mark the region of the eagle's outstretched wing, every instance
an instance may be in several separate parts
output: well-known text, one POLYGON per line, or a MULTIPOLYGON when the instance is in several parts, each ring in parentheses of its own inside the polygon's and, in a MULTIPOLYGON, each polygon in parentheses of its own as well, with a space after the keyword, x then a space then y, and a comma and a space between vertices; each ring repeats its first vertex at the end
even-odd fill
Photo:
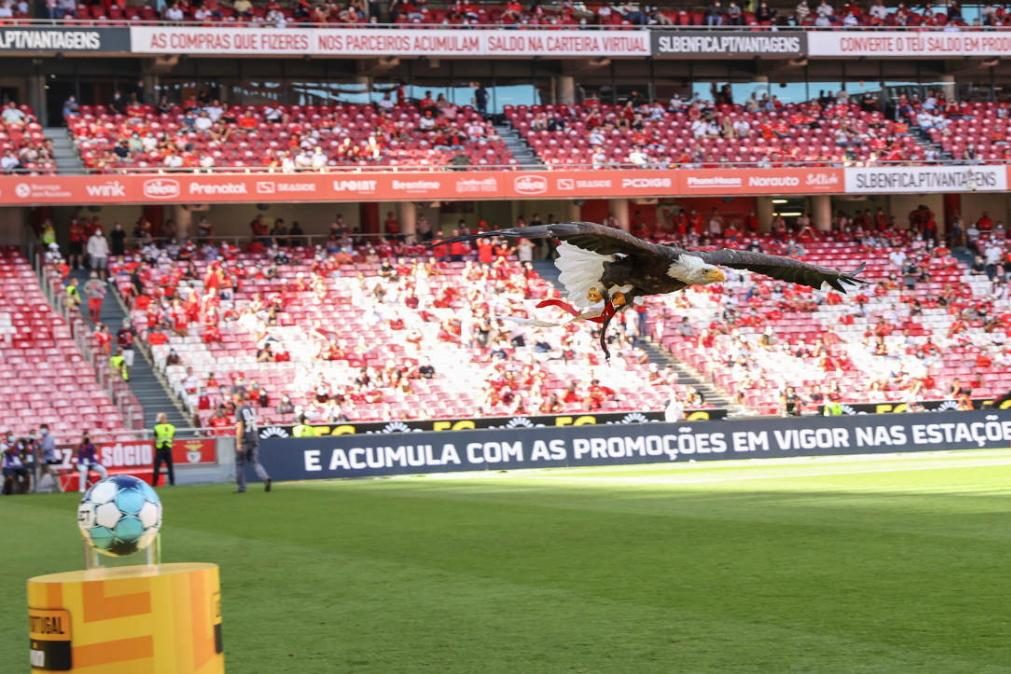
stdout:
POLYGON ((638 254, 663 255, 666 248, 642 240, 622 230, 587 222, 573 222, 496 230, 455 237, 436 242, 435 245, 460 241, 469 241, 480 238, 490 238, 499 237, 536 239, 555 238, 566 241, 582 249, 603 255, 622 253, 628 255, 638 254))
POLYGON ((845 272, 817 265, 802 262, 791 258, 754 252, 728 249, 722 249, 714 251, 690 251, 690 255, 695 255, 710 264, 749 270, 776 279, 804 285, 818 289, 824 283, 837 290, 845 293, 847 288, 846 284, 860 284, 865 282, 855 276, 863 271, 864 265, 851 272, 845 272))

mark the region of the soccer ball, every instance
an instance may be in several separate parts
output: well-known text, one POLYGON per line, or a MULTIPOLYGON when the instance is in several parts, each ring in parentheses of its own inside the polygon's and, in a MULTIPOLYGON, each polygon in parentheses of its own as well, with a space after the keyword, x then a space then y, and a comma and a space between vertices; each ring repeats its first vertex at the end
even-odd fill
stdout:
POLYGON ((147 483, 133 476, 119 475, 101 481, 91 487, 84 495, 78 509, 78 525, 83 537, 97 552, 109 556, 125 556, 147 547, 154 540, 161 526, 162 508, 158 495, 147 483))

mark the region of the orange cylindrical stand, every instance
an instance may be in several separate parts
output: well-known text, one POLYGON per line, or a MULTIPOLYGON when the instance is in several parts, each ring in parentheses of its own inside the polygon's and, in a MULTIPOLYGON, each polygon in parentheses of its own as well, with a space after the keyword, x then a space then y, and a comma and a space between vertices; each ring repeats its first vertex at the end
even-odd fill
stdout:
POLYGON ((75 674, 223 674, 225 670, 222 646, 219 571, 216 564, 180 563, 148 566, 113 567, 40 576, 28 580, 28 593, 31 671, 35 674, 54 671, 71 672, 75 674))

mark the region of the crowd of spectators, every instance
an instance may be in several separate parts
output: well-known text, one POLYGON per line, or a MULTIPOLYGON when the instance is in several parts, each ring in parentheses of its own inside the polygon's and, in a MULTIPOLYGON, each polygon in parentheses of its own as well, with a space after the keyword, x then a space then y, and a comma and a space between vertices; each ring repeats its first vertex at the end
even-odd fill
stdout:
POLYGON ((1011 378, 1011 356, 1007 347, 1011 332, 1011 249, 1004 224, 984 214, 966 227, 955 217, 941 238, 935 215, 927 206, 919 206, 896 228, 895 218, 878 209, 836 214, 831 233, 814 232, 803 215, 798 224, 775 223, 770 235, 755 236, 746 217, 727 223, 715 214, 705 226, 697 214, 676 213, 658 229, 639 233, 661 240, 677 237, 695 246, 730 242, 732 246, 798 256, 813 262, 846 269, 868 264, 863 276, 870 283, 851 297, 776 283, 755 275, 732 273, 728 283, 674 295, 673 299, 651 304, 653 336, 732 395, 735 402, 760 413, 812 413, 826 403, 891 402, 913 403, 950 397, 962 409, 972 408, 974 398, 1002 396, 1011 378), (966 265, 951 254, 952 247, 964 247, 976 255, 976 264, 966 265), (958 378, 960 395, 948 390, 958 378))
POLYGON ((10 101, 5 103, 0 111, 0 174, 22 173, 47 174, 55 172, 55 163, 53 159, 51 142, 44 136, 43 129, 29 107, 10 101))
POLYGON ((632 348, 646 321, 633 311, 611 337, 618 355, 607 368, 600 362, 594 336, 580 325, 545 333, 510 319, 531 315, 532 305, 554 290, 504 242, 489 242, 473 252, 467 247, 437 248, 429 258, 419 246, 393 239, 360 246, 337 234, 338 248, 280 247, 272 237, 251 252, 224 245, 154 247, 153 243, 114 262, 112 267, 142 339, 147 340, 175 390, 204 425, 228 418, 228 395, 238 387, 262 405, 266 420, 289 423, 302 418, 315 423, 433 418, 448 416, 499 416, 565 412, 660 410, 673 391, 686 399, 691 391, 677 392, 674 372, 648 366, 646 353, 632 348))
POLYGON ((420 100, 407 100, 402 86, 388 90, 376 105, 339 104, 320 106, 286 106, 282 105, 232 106, 213 99, 191 99, 177 105, 163 98, 157 106, 144 105, 118 94, 108 106, 81 106, 71 99, 64 107, 68 128, 86 167, 102 172, 127 168, 208 170, 217 167, 248 167, 280 172, 322 171, 342 166, 381 165, 420 166, 502 165, 512 158, 492 125, 471 107, 452 104, 441 94, 433 98, 428 91, 420 100))
MULTIPOLYGON (((1007 25, 1009 17, 1004 5, 987 3, 966 14, 958 0, 947 0, 940 11, 934 4, 920 6, 903 3, 888 7, 882 0, 872 0, 867 4, 821 0, 801 0, 795 6, 760 0, 713 0, 709 3, 682 8, 630 2, 594 4, 568 0, 552 3, 522 3, 517 0, 501 3, 460 0, 437 2, 422 0, 392 0, 386 8, 374 0, 351 0, 347 3, 324 0, 159 0, 155 2, 124 2, 120 0, 46 0, 49 17, 56 19, 101 20, 162 20, 172 22, 223 23, 282 28, 291 25, 311 24, 350 25, 372 24, 387 20, 395 24, 449 26, 488 25, 546 27, 610 27, 649 26, 760 27, 832 29, 854 27, 917 27, 951 31, 974 26, 997 27, 1007 25)), ((0 7, 0 18, 17 18, 29 14, 27 0, 5 0, 0 7)))
POLYGON ((336 218, 330 244, 299 247, 285 229, 260 231, 248 248, 180 240, 160 248, 150 237, 150 225, 139 221, 134 232, 148 238, 139 249, 118 250, 112 261, 113 278, 129 305, 138 337, 148 343, 175 390, 203 425, 227 425, 230 393, 239 388, 259 403, 270 422, 328 423, 461 416, 662 409, 672 396, 688 408, 703 403, 696 390, 677 388, 674 371, 655 367, 636 346, 644 337, 663 345, 726 393, 740 408, 761 413, 812 413, 822 404, 943 399, 959 378, 959 405, 966 409, 975 399, 1002 395, 1011 369, 1007 340, 1011 335, 1011 254, 1005 224, 985 214, 966 224, 954 217, 941 237, 936 214, 920 205, 901 223, 880 208, 837 213, 830 232, 816 232, 805 214, 790 223, 778 216, 768 234, 758 234, 757 217, 681 210, 663 214, 656 227, 634 226, 637 236, 694 247, 721 245, 791 255, 847 270, 865 262, 868 284, 848 298, 733 271, 727 283, 650 300, 640 312, 627 311, 611 337, 612 365, 602 365, 592 331, 584 323, 546 330, 528 326, 522 319, 543 314, 532 305, 556 292, 529 266, 537 248, 524 240, 517 248, 497 239, 428 249, 398 236, 363 243, 336 218), (977 256, 975 265, 962 264, 951 252, 954 247, 977 256))
POLYGON ((580 105, 546 105, 506 107, 506 116, 546 164, 560 168, 567 165, 646 168, 693 167, 745 164, 764 167, 803 163, 872 165, 881 162, 937 159, 936 153, 917 142, 905 121, 890 121, 877 107, 875 98, 866 97, 854 101, 843 91, 836 94, 824 92, 815 100, 800 104, 785 104, 775 96, 753 94, 742 104, 735 104, 729 86, 714 87, 711 101, 697 95, 687 99, 675 94, 668 102, 640 100, 634 96, 621 106, 590 101, 580 105))

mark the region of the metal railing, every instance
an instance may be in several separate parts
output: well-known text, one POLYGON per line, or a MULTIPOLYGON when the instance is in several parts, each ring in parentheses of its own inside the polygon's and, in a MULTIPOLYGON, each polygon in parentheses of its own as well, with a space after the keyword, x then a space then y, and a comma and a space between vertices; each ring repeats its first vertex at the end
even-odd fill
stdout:
POLYGON ((196 168, 182 168, 124 167, 100 169, 88 169, 47 173, 27 170, 0 175, 37 176, 120 176, 141 175, 156 176, 264 175, 293 178, 316 175, 349 175, 383 173, 393 174, 408 173, 428 173, 433 175, 462 174, 480 172, 526 172, 636 170, 656 171, 667 170, 729 169, 775 169, 786 168, 817 169, 821 168, 931 166, 959 166, 1009 164, 1011 160, 1002 158, 969 160, 950 158, 916 160, 862 160, 858 159, 838 161, 826 160, 777 160, 750 162, 697 161, 644 166, 623 162, 609 162, 603 165, 583 163, 467 166, 443 167, 407 167, 400 165, 380 165, 345 167, 329 167, 325 169, 288 172, 264 166, 196 168))

